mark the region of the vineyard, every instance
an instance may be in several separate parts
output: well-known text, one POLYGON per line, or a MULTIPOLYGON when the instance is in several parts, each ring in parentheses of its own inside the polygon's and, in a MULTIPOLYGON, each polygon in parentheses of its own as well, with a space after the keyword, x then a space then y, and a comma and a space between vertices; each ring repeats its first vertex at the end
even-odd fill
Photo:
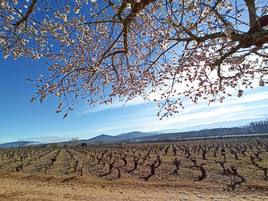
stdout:
POLYGON ((259 192, 268 194, 268 138, 252 139, 240 139, 216 140, 201 140, 170 143, 136 144, 129 144, 102 146, 83 146, 79 145, 73 146, 55 146, 43 148, 32 147, 17 149, 6 149, 0 150, 0 180, 4 175, 21 176, 31 175, 31 177, 54 178, 60 178, 60 183, 68 183, 78 178, 89 178, 86 183, 90 185, 91 180, 107 183, 112 183, 135 184, 145 186, 158 186, 177 188, 188 185, 201 189, 207 189, 233 193, 234 192, 259 192))

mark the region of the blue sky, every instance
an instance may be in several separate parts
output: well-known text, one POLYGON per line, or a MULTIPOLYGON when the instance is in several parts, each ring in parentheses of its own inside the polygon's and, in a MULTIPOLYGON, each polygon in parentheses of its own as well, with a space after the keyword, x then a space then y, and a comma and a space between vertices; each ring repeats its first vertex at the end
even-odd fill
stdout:
POLYGON ((179 130, 180 131, 213 127, 242 125, 252 121, 268 118, 268 87, 259 88, 252 90, 248 90, 242 98, 234 97, 230 97, 223 104, 217 103, 209 106, 205 103, 201 103, 197 105, 186 103, 186 109, 177 115, 167 119, 161 120, 156 116, 158 109, 154 103, 145 103, 139 98, 129 103, 124 104, 116 102, 112 105, 108 106, 99 106, 92 108, 82 102, 77 105, 75 111, 70 114, 67 119, 62 118, 63 114, 55 114, 57 104, 56 100, 50 97, 42 104, 29 102, 35 89, 30 82, 25 79, 29 77, 37 78, 39 74, 45 74, 47 67, 43 60, 33 61, 29 59, 20 59, 16 61, 9 59, 0 59, 0 89, 1 93, 0 104, 0 143, 18 140, 37 140, 43 142, 48 142, 66 140, 76 137, 83 139, 90 138, 99 134, 109 134, 113 135, 136 130, 149 132, 152 131, 161 131, 166 132, 179 130))

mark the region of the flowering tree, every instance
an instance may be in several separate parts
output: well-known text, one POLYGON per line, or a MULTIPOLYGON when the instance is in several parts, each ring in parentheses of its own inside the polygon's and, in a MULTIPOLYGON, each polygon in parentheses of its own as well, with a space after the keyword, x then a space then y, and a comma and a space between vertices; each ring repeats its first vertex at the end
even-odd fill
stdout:
POLYGON ((195 102, 203 98, 209 102, 221 101, 229 95, 228 88, 237 89, 238 96, 242 96, 244 87, 254 87, 253 82, 257 80, 261 87, 267 83, 268 63, 268 55, 266 50, 268 41, 268 31, 265 27, 268 23, 268 5, 267 1, 241 0, 148 0, 43 0, 0 0, 0 49, 4 58, 11 56, 15 59, 21 57, 29 57, 33 59, 46 58, 49 64, 50 73, 34 81, 38 89, 33 100, 37 98, 42 102, 48 95, 54 95, 60 97, 57 112, 72 110, 74 101, 79 97, 88 100, 89 104, 104 103, 111 103, 114 97, 118 97, 128 100, 141 96, 147 98, 154 94, 160 94, 156 100, 163 110, 162 116, 167 116, 177 112, 183 105, 184 96, 195 102))

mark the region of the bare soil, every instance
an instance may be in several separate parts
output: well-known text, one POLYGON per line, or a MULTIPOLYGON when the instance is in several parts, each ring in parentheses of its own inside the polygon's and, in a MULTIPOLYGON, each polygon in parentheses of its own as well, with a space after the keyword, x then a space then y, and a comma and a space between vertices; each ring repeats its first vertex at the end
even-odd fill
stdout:
POLYGON ((0 201, 112 201, 154 201, 213 200, 217 201, 224 200, 258 201, 263 200, 268 201, 268 179, 267 175, 268 165, 268 138, 257 140, 241 140, 196 141, 188 142, 111 146, 104 146, 96 147, 92 146, 82 147, 78 145, 70 147, 60 146, 41 148, 34 147, 21 149, 0 150, 0 201), (180 161, 176 174, 173 173, 177 168, 174 161, 180 161), (135 169, 135 160, 139 161, 135 169), (223 168, 220 163, 225 164, 223 168))
POLYGON ((36 175, 25 175, 14 173, 13 174, 1 175, 0 178, 0 201, 7 201, 72 201, 76 200, 83 201, 111 201, 115 200, 122 201, 164 201, 171 200, 169 201, 204 200, 236 200, 255 201, 268 200, 268 191, 257 191, 254 189, 247 191, 230 192, 220 189, 211 188, 210 186, 191 186, 191 183, 184 182, 180 185, 159 185, 156 183, 139 183, 131 181, 116 181, 110 182, 87 177, 86 178, 80 177, 65 177, 65 178, 46 176, 41 177, 36 175))

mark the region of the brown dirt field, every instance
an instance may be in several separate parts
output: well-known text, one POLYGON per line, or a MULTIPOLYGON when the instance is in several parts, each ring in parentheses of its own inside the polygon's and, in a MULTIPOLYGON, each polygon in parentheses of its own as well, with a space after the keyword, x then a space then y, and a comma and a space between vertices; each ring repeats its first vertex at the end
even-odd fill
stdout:
POLYGON ((257 201, 264 200, 268 200, 268 192, 264 191, 256 191, 252 189, 251 191, 244 191, 230 192, 220 189, 216 189, 210 186, 191 186, 191 183, 184 182, 182 183, 176 183, 176 185, 169 185, 153 183, 148 183, 123 180, 119 181, 106 181, 91 177, 59 177, 21 174, 15 173, 10 173, 8 174, 0 175, 0 201, 7 201, 70 201, 77 200, 81 201, 85 200, 92 201, 112 201, 116 200, 123 201, 167 201, 200 200, 233 200, 257 201))
POLYGON ((0 150, 0 201, 81 201, 85 200, 92 201, 179 201, 187 200, 200 201, 213 200, 217 201, 226 200, 256 201, 264 200, 268 201, 268 139, 264 138, 258 141, 250 139, 238 139, 207 141, 209 140, 172 143, 161 143, 106 146, 57 146, 43 148, 31 147, 20 149, 6 149, 0 150), (175 161, 180 162, 179 169, 175 165, 175 161))

